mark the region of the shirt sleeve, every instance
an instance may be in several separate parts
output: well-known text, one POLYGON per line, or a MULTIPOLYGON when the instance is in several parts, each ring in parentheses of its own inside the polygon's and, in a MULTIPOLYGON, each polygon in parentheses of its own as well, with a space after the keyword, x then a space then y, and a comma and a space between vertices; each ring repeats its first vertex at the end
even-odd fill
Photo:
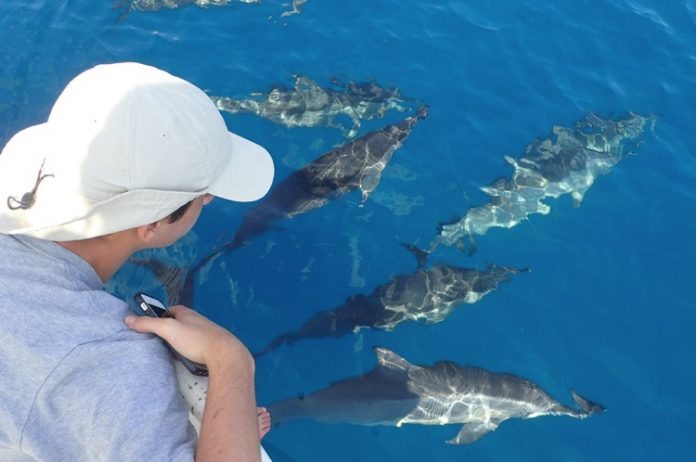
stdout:
POLYGON ((179 391, 171 356, 161 340, 152 336, 127 331, 120 333, 104 341, 82 344, 67 354, 48 377, 37 394, 22 434, 21 449, 39 460, 52 461, 144 461, 189 462, 194 460, 196 435, 188 421, 188 411, 179 391))

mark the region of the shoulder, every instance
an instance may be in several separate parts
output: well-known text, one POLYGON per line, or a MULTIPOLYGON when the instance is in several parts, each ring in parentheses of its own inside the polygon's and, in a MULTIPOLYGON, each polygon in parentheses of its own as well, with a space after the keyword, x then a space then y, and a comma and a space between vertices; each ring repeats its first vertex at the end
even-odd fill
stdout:
POLYGON ((195 436, 188 424, 188 410, 180 394, 171 356, 161 341, 153 336, 127 331, 120 331, 106 339, 79 345, 63 358, 47 379, 37 397, 25 430, 26 439, 45 438, 46 432, 51 431, 52 444, 68 451, 76 445, 76 453, 102 458, 107 454, 106 460, 141 460, 156 457, 151 460, 192 460, 195 443, 195 436), (75 441, 75 435, 80 435, 79 441, 75 441), (124 459, 123 454, 130 455, 124 459))
POLYGON ((125 326, 102 339, 89 341, 75 346, 60 362, 53 373, 61 375, 70 374, 99 376, 99 380, 103 382, 109 381, 113 383, 126 386, 131 382, 135 384, 145 381, 153 381, 161 386, 175 384, 175 377, 172 356, 161 339, 151 334, 142 334, 129 330, 125 326))

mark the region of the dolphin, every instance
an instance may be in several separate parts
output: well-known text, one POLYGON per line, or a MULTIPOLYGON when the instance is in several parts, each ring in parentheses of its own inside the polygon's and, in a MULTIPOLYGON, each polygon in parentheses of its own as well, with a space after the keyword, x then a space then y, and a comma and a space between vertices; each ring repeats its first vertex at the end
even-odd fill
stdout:
POLYGON ((220 110, 232 113, 251 113, 288 127, 307 127, 326 126, 339 129, 348 139, 356 136, 363 120, 382 119, 389 110, 404 112, 407 108, 402 104, 405 100, 397 88, 381 86, 370 82, 344 84, 334 78, 331 83, 339 89, 329 87, 323 88, 310 78, 305 76, 295 76, 294 88, 289 88, 283 85, 276 85, 266 93, 254 93, 245 99, 233 99, 228 97, 212 96, 211 98, 220 110), (335 119, 340 115, 348 116, 353 122, 350 131, 335 119))
POLYGON ((276 349, 285 344, 304 339, 314 338, 337 337, 351 332, 356 333, 361 329, 368 328, 390 331, 403 322, 412 321, 421 321, 427 324, 440 322, 449 316, 455 308, 463 304, 474 304, 497 288, 500 283, 509 281, 514 275, 527 270, 492 264, 481 270, 439 264, 427 269, 420 267, 413 273, 397 275, 390 282, 376 287, 370 295, 352 295, 340 307, 320 312, 305 322, 298 330, 280 335, 261 351, 255 354, 256 357, 276 349))
POLYGON ((199 7, 204 8, 210 6, 224 6, 236 1, 243 3, 261 3, 261 0, 130 0, 130 10, 147 11, 156 11, 165 8, 174 9, 193 4, 199 7))
POLYGON ((363 136, 325 154, 290 175, 282 182, 259 204, 246 213, 240 226, 231 240, 202 259, 196 267, 194 272, 199 270, 213 259, 231 252, 267 230, 276 221, 286 218, 292 218, 323 206, 332 200, 357 189, 361 191, 361 205, 365 203, 371 194, 379 184, 382 172, 387 166, 396 150, 404 143, 419 120, 428 116, 428 105, 419 108, 415 116, 409 116, 397 124, 388 125, 379 130, 368 133, 363 136))
POLYGON ((165 287, 170 304, 179 303, 189 306, 193 299, 195 276, 215 260, 233 251, 264 232, 276 221, 286 218, 292 218, 322 206, 333 199, 360 188, 363 204, 379 184, 382 172, 389 162, 393 154, 404 142, 419 120, 427 117, 428 107, 423 105, 414 116, 407 117, 400 122, 369 133, 325 154, 301 169, 294 172, 282 182, 258 205, 247 212, 232 239, 213 249, 194 264, 186 267, 169 265, 154 259, 135 258, 128 261, 133 264, 150 268, 165 287))
POLYGON ((374 425, 399 426, 406 424, 435 425, 464 424, 456 436, 446 442, 452 444, 470 444, 496 429, 504 421, 511 418, 528 419, 548 415, 561 415, 583 419, 593 414, 605 411, 604 407, 572 392, 572 397, 579 408, 573 408, 556 401, 536 384, 510 374, 490 372, 479 367, 463 366, 450 362, 439 362, 431 366, 413 365, 396 353, 385 348, 374 347, 378 365, 367 374, 335 382, 329 386, 303 397, 294 398, 271 404, 268 408, 276 425, 295 419, 308 419, 328 423, 347 423, 370 426, 374 425))
POLYGON ((512 179, 502 178, 482 189, 491 199, 487 204, 469 209, 464 217, 440 225, 437 236, 432 240, 429 251, 433 251, 440 244, 455 246, 464 251, 467 246, 463 238, 468 237, 470 254, 476 250, 473 235, 484 235, 489 229, 497 227, 512 228, 532 214, 548 214, 551 208, 544 201, 549 198, 556 198, 570 193, 575 207, 580 205, 585 194, 600 174, 606 173, 629 153, 648 123, 654 124, 655 116, 645 117, 632 113, 615 121, 590 113, 573 128, 554 126, 550 138, 534 142, 528 146, 524 155, 520 158, 504 157, 513 168, 512 179))
POLYGON ((204 8, 211 6, 224 6, 236 1, 243 3, 261 3, 261 0, 112 0, 113 10, 122 10, 118 20, 123 20, 132 11, 157 11, 165 8, 174 9, 193 4, 199 7, 204 8))

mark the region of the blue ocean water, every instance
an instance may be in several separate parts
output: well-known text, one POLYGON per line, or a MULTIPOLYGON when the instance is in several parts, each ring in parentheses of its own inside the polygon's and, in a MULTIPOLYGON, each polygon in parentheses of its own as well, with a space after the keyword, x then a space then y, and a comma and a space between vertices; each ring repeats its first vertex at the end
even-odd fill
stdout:
MULTIPOLYGON (((396 153, 373 197, 361 208, 359 193, 351 193, 314 212, 284 222, 211 267, 195 298, 195 307, 232 330, 254 350, 318 312, 338 306, 351 294, 367 294, 395 274, 413 271, 416 262, 398 243, 402 241, 428 245, 440 223, 488 200, 479 188, 513 172, 503 156, 519 157, 534 139, 547 137, 554 125, 571 127, 589 112, 618 117, 630 111, 659 117, 653 130, 647 130, 637 151, 595 182, 578 209, 565 196, 553 202, 550 215, 536 215, 513 229, 495 229, 478 239, 479 251, 470 258, 451 247, 440 247, 430 260, 480 268, 491 262, 532 269, 475 304, 463 306, 438 325, 404 324, 392 332, 368 331, 335 339, 309 340, 272 352, 257 361, 257 396, 263 404, 319 389, 334 381, 371 370, 376 362, 371 346, 384 345, 419 365, 445 360, 513 373, 533 381, 566 404, 572 389, 605 405, 609 411, 582 421, 564 417, 512 420, 470 446, 445 445, 460 426, 367 427, 298 421, 275 428, 264 441, 275 461, 554 460, 694 460, 696 430, 694 305, 696 212, 696 111, 696 1, 605 0, 560 2, 513 0, 491 2, 364 0, 346 2, 309 0, 298 15, 280 16, 291 8, 281 1, 131 13, 120 21, 109 0, 3 0, 0 6, 0 139, 4 144, 17 129, 45 120, 55 97, 72 76, 97 63, 132 60, 159 66, 192 81, 212 94, 240 97, 281 82, 291 86, 293 74, 307 75, 325 86, 333 76, 355 81, 370 80, 399 87, 403 94, 430 105, 430 114, 396 153)), ((344 141, 338 131, 327 128, 286 128, 254 115, 224 116, 231 129, 266 146, 276 159, 277 181, 344 141)), ((223 235, 231 236, 250 204, 211 203, 188 241, 175 250, 182 259, 202 255, 223 235)), ((144 270, 118 276, 132 289, 155 284, 144 270)), ((401 114, 389 113, 385 119, 365 122, 361 133, 401 119, 401 114)))

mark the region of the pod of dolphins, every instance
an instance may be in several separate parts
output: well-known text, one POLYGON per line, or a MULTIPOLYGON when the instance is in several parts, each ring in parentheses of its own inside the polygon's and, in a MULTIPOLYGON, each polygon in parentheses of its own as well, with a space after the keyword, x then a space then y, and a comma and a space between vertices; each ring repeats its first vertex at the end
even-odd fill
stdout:
MULTIPOLYGON (((473 235, 483 235, 491 228, 513 228, 533 214, 548 214, 551 208, 547 201, 569 194, 577 207, 598 176, 607 173, 636 147, 645 128, 655 123, 655 117, 632 114, 612 120, 590 113, 572 128, 556 126, 548 138, 532 142, 520 158, 505 157, 514 170, 510 178, 502 178, 481 189, 492 199, 486 204, 470 208, 463 217, 439 226, 427 250, 405 245, 419 260, 415 271, 394 276, 367 295, 354 293, 338 307, 318 312, 293 331, 281 334, 255 355, 261 356, 298 341, 343 336, 365 329, 393 330, 406 321, 443 322, 457 306, 475 303, 524 270, 490 263, 484 270, 435 263, 426 268, 428 256, 440 245, 455 246, 470 253, 476 249, 473 235)), ((203 269, 269 230, 273 224, 320 208, 330 201, 358 190, 367 202, 396 150, 403 145, 417 124, 428 116, 428 105, 409 105, 396 88, 382 87, 372 82, 343 84, 334 80, 332 88, 322 88, 310 78, 297 76, 293 89, 275 85, 270 91, 241 99, 212 97, 219 109, 233 113, 252 113, 288 127, 323 126, 340 128, 348 140, 282 180, 262 202, 248 210, 234 236, 189 266, 171 265, 156 259, 133 259, 131 263, 150 268, 166 289, 170 303, 192 304, 196 279, 203 269), (362 120, 383 118, 392 111, 413 113, 402 120, 354 139, 362 120), (350 130, 337 124, 335 116, 348 114, 354 122, 350 130)), ((372 371, 334 383, 306 396, 294 397, 268 406, 276 425, 296 419, 310 419, 322 422, 401 426, 405 424, 437 425, 462 424, 460 431, 447 443, 469 445, 496 428, 509 418, 527 419, 548 415, 561 415, 583 419, 606 408, 573 392, 574 407, 560 403, 535 384, 520 377, 444 361, 428 366, 415 365, 384 347, 374 347, 377 364, 372 371)), ((181 387, 193 413, 199 416, 205 399, 206 381, 196 377, 196 386, 181 387)), ((193 383, 183 367, 177 369, 181 384, 193 383)))

